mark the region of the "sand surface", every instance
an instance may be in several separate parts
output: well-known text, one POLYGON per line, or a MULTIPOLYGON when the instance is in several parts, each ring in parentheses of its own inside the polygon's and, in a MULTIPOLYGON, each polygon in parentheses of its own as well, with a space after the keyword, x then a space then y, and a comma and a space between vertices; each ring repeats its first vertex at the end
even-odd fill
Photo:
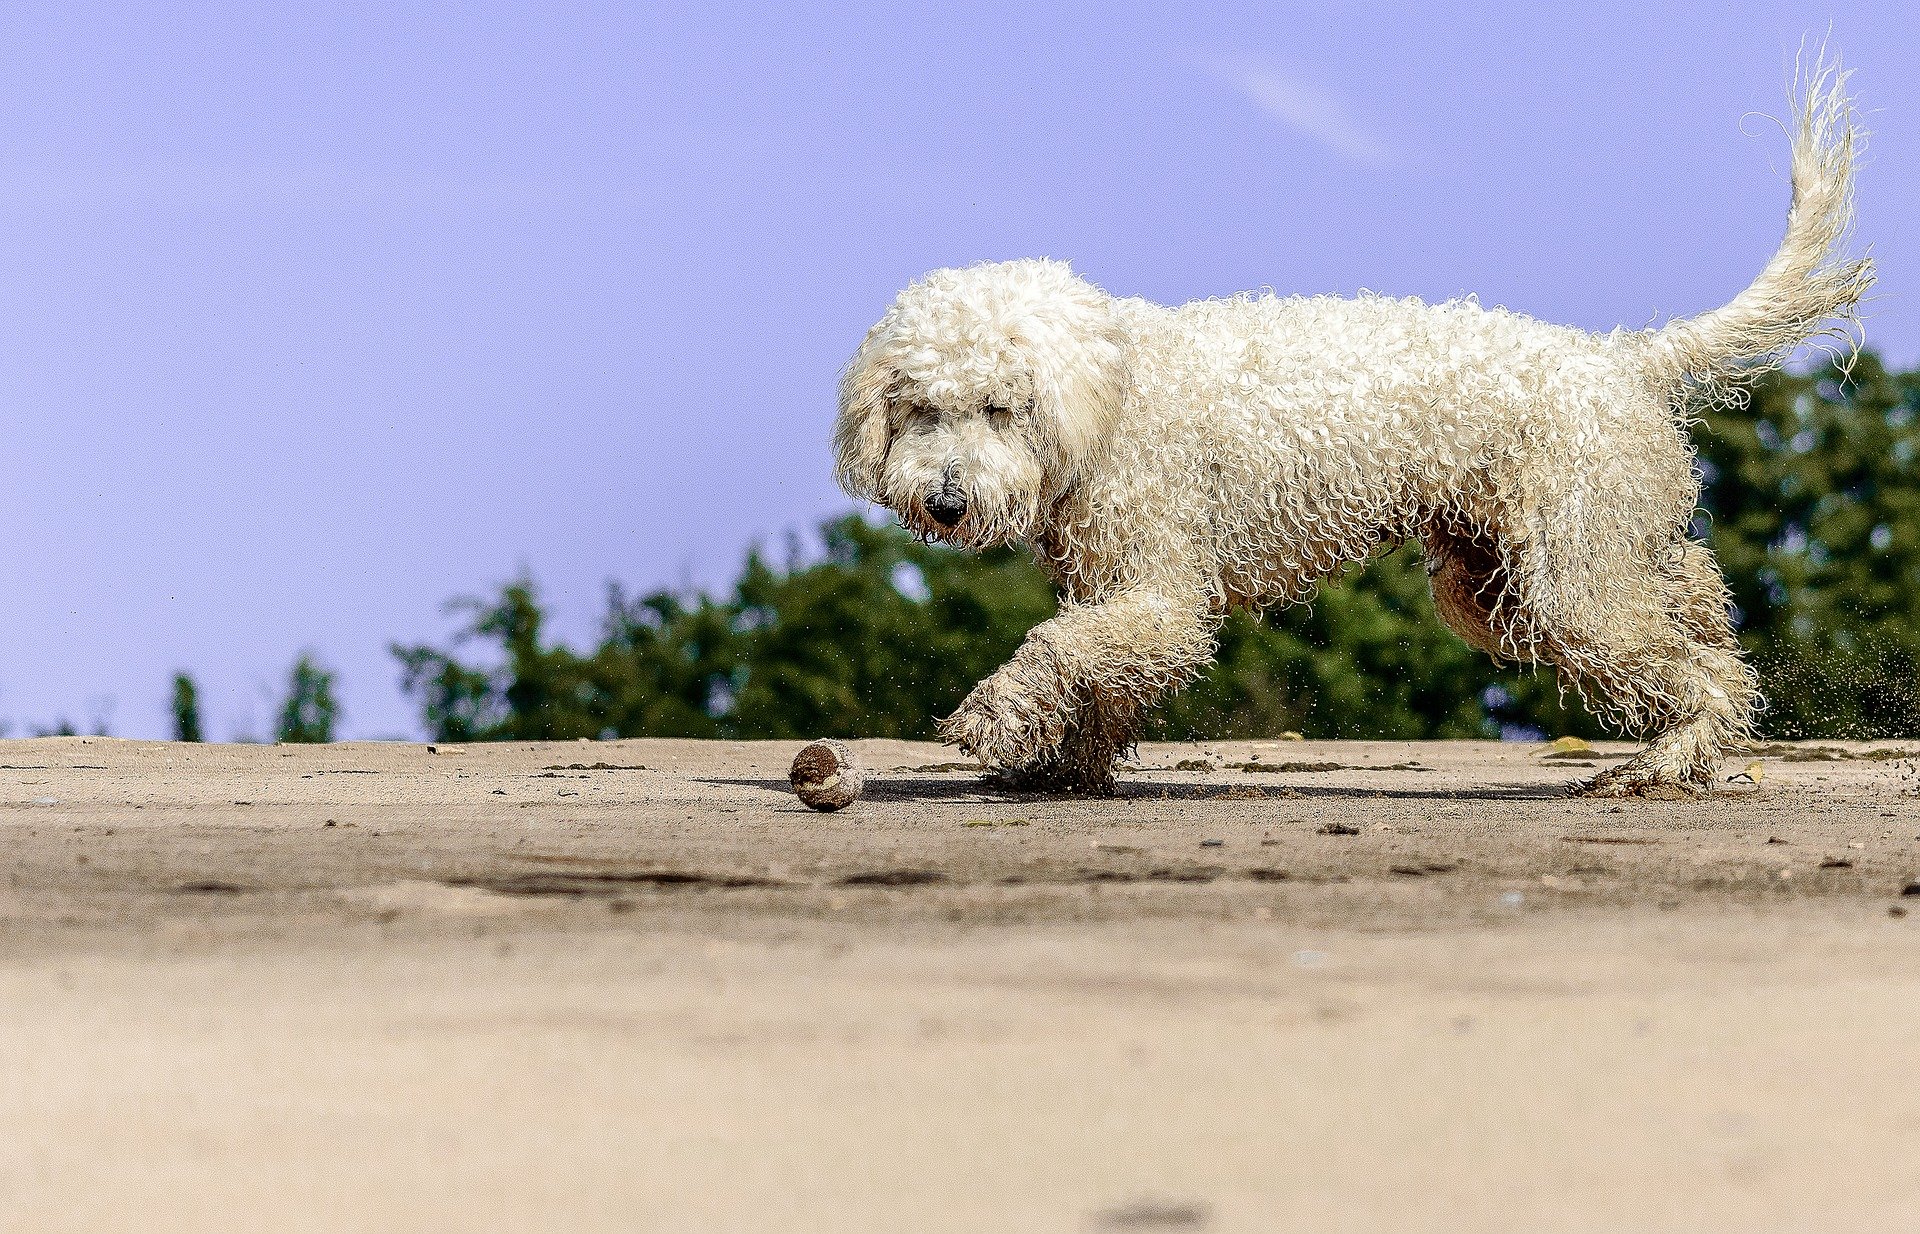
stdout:
POLYGON ((0 742, 0 1231, 557 1229, 767 1231, 1904 1229, 1920 1224, 1920 897, 1900 894, 1920 873, 1920 780, 1886 745, 1774 749, 1758 777, 1687 804, 1569 800, 1562 787, 1625 747, 1571 760, 1496 744, 1274 743, 1144 747, 1118 801, 1039 799, 993 793, 933 745, 854 743, 874 778, 863 801, 835 816, 801 809, 783 778, 798 743, 631 742, 493 746, 201 747, 72 738, 0 742))

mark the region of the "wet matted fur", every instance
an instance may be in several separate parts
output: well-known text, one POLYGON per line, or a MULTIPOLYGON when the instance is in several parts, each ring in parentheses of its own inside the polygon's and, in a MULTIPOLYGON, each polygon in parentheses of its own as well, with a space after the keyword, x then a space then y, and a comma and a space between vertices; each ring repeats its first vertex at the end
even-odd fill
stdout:
POLYGON ((1091 793, 1111 789, 1114 760, 1133 741, 1145 708, 1204 669, 1225 611, 1302 601, 1331 572, 1403 540, 1423 544, 1440 616, 1472 645, 1502 660, 1550 664, 1606 719, 1650 739, 1636 756, 1586 785, 1608 795, 1696 793, 1709 784, 1725 748, 1747 736, 1759 695, 1730 625, 1728 595, 1711 552, 1686 534, 1699 491, 1686 420, 1809 337, 1847 332, 1873 275, 1870 261, 1846 257, 1859 136, 1842 71, 1823 63, 1801 78, 1792 128, 1792 203, 1784 242, 1754 283, 1725 307, 1654 330, 1593 334, 1466 302, 1247 295, 1170 307, 1110 295, 1053 260, 1023 260, 936 271, 906 288, 869 333, 844 374, 834 442, 842 487, 891 509, 916 533, 962 547, 1027 543, 1061 590, 1061 607, 941 725, 943 736, 989 764, 1035 783, 1091 793))

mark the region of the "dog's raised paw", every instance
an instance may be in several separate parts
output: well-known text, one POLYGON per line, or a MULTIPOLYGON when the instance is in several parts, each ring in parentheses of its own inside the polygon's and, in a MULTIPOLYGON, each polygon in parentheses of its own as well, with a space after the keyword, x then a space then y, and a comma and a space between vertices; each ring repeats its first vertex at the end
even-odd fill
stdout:
POLYGON ((942 742, 954 746, 977 759, 984 759, 983 718, 963 705, 961 709, 937 721, 937 731, 942 742))
POLYGON ((953 714, 939 723, 942 740, 957 746, 992 767, 1010 769, 1028 767, 1041 761, 1058 746, 1064 735, 1065 720, 1059 710, 1018 690, 1006 680, 1004 672, 979 683, 953 714))

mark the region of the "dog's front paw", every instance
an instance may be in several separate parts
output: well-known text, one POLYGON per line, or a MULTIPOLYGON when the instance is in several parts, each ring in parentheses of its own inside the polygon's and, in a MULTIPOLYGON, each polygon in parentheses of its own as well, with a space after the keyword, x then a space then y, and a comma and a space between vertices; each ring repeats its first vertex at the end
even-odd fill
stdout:
POLYGON ((1689 778, 1681 770, 1665 766, 1643 754, 1625 763, 1607 770, 1577 786, 1576 795, 1603 798, 1634 798, 1669 801, 1694 799, 1708 793, 1708 784, 1696 778, 1689 778))
POLYGON ((1058 748, 1065 735, 1067 717, 1063 707, 1026 689, 1004 670, 978 684, 953 714, 938 723, 942 741, 955 745, 993 768, 1012 770, 1034 766, 1058 748))

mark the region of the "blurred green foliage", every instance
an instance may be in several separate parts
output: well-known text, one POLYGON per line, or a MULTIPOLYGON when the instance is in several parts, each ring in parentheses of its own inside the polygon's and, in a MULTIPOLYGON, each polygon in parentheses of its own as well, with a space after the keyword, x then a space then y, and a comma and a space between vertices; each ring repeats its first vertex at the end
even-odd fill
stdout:
MULTIPOLYGON (((823 527, 824 554, 804 562, 796 549, 779 568, 754 551, 730 594, 717 597, 656 592, 634 600, 612 589, 597 646, 580 652, 546 639, 537 588, 523 577, 491 599, 456 602, 464 624, 450 647, 394 647, 428 730, 443 741, 665 735, 760 738, 838 735, 928 737, 974 682, 995 668, 1054 607, 1050 587, 1028 558, 1006 550, 973 556, 918 543, 904 532, 848 515, 823 527)), ((1866 353, 1846 377, 1835 367, 1762 376, 1747 406, 1713 411, 1694 429, 1706 485, 1698 527, 1720 555, 1735 597, 1741 632, 1772 703, 1762 727, 1776 736, 1920 735, 1915 675, 1920 656, 1920 373, 1891 374, 1866 353)), ((1286 729, 1323 737, 1457 737, 1602 732, 1546 670, 1500 669, 1456 639, 1435 617, 1417 549, 1391 553, 1327 585, 1312 605, 1228 619, 1213 670, 1156 712, 1151 736, 1182 738, 1271 735, 1286 729)))
POLYGON ((183 672, 174 674, 172 685, 171 708, 174 740, 184 742, 199 742, 203 740, 197 685, 191 676, 183 672))
POLYGON ((310 653, 301 653, 289 673, 287 692, 279 710, 276 738, 281 743, 323 743, 332 741, 339 710, 334 694, 335 674, 322 666, 310 653))
POLYGON ((597 647, 585 654, 546 640, 536 587, 525 578, 506 585, 495 601, 456 600, 464 625, 450 648, 396 646, 404 688, 421 700, 427 729, 441 740, 536 739, 654 735, 710 737, 796 737, 828 734, 923 737, 931 733, 933 709, 949 710, 976 680, 992 670, 1055 605, 1049 585, 1027 558, 1006 550, 975 556, 920 544, 902 531, 848 516, 826 525, 821 560, 777 568, 753 551, 731 595, 721 599, 656 592, 635 600, 611 589, 597 647), (487 644, 487 667, 460 658, 462 646, 487 644))
POLYGON ((1806 374, 1773 374, 1763 381, 1749 407, 1709 415, 1695 431, 1707 483, 1700 520, 1718 552, 1733 595, 1742 639, 1752 654, 1770 705, 1762 723, 1768 734, 1781 737, 1920 735, 1920 371, 1890 374, 1873 353, 1865 353, 1843 375, 1833 364, 1806 374))

